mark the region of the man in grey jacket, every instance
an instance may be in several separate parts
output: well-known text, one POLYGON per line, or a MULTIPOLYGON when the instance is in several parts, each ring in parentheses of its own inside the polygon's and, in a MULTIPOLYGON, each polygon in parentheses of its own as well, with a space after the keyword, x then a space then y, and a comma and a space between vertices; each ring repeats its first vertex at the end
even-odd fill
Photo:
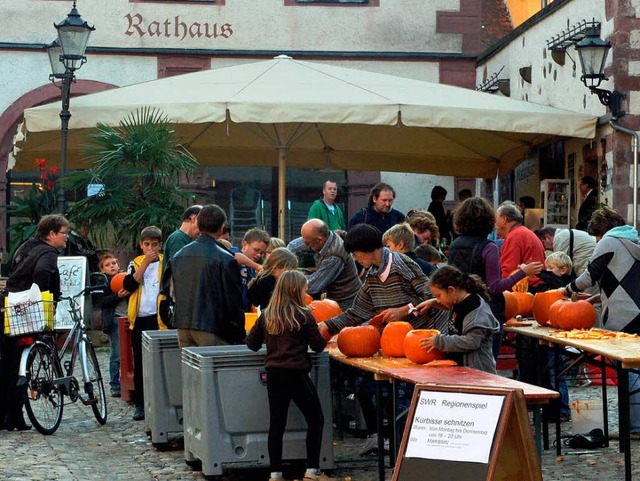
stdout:
POLYGON ((342 239, 335 233, 330 231, 326 224, 321 219, 312 219, 303 224, 301 231, 301 237, 292 241, 287 247, 295 254, 299 255, 309 250, 315 254, 316 260, 316 270, 308 276, 308 293, 315 298, 326 291, 327 298, 337 301, 343 311, 351 307, 354 299, 361 286, 354 260, 346 251, 342 239))

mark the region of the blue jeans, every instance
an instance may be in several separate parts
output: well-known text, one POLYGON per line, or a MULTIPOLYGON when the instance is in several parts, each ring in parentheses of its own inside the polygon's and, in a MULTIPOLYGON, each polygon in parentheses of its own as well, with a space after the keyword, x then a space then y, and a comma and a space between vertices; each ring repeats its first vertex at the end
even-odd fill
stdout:
MULTIPOLYGON (((630 395, 630 432, 636 434, 640 434, 640 392, 630 395)), ((629 392, 640 389, 640 374, 630 370, 628 374, 629 380, 629 392)))
MULTIPOLYGON (((559 379, 560 407, 560 415, 570 415, 569 396, 568 388, 565 376, 563 374, 559 379)), ((554 352, 551 348, 547 350, 547 363, 549 379, 549 383, 552 389, 555 389, 555 367, 554 352)), ((559 366, 560 370, 564 369, 564 357, 560 354, 559 361, 559 366)))
POLYGON ((118 321, 118 316, 114 316, 114 319, 111 330, 108 334, 110 338, 110 357, 109 361, 110 385, 112 390, 120 390, 121 386, 120 379, 120 349, 119 344, 118 321))

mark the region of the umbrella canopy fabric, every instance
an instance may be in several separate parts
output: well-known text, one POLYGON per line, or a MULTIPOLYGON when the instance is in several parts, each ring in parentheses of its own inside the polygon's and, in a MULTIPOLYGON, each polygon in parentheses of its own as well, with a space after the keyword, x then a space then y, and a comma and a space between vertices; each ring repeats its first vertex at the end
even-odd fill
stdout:
MULTIPOLYGON (((76 98, 71 101, 67 168, 87 168, 82 159, 82 149, 88 135, 98 122, 116 127, 133 110, 150 107, 159 109, 173 121, 187 148, 204 165, 279 166, 279 236, 284 237, 286 166, 362 170, 413 172, 488 178, 511 171, 534 146, 559 137, 594 138, 597 118, 456 87, 310 62, 296 61, 284 55, 274 59, 178 76, 133 85, 76 98)), ((27 109, 14 142, 14 155, 9 159, 8 168, 32 169, 35 157, 58 159, 60 142, 60 107, 58 102, 27 109)))
MULTIPOLYGON (((84 168, 82 150, 87 134, 99 123, 115 126, 132 111, 144 107, 157 107, 173 121, 186 146, 203 165, 236 165, 277 166, 285 152, 287 166, 321 168, 415 172, 488 178, 511 171, 535 145, 560 137, 594 138, 596 117, 450 86, 310 62, 297 61, 283 55, 273 59, 156 80, 75 98, 71 102, 68 168, 84 168)), ((60 103, 56 102, 25 110, 23 122, 16 137, 13 162, 8 167, 30 171, 35 157, 58 158, 60 141, 60 103)))

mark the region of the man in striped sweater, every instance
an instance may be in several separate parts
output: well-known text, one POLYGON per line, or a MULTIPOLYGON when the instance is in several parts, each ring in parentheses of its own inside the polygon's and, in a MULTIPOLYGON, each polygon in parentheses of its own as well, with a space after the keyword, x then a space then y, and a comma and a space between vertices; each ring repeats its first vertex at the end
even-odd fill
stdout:
POLYGON ((336 335, 344 327, 363 324, 375 315, 383 313, 383 323, 398 321, 409 321, 414 328, 432 328, 446 332, 448 328, 448 311, 433 310, 421 315, 414 307, 422 301, 433 297, 428 287, 428 280, 418 265, 406 256, 397 252, 392 252, 382 245, 382 235, 378 229, 366 224, 359 224, 350 229, 345 240, 344 246, 347 252, 351 253, 354 259, 367 269, 363 286, 359 290, 350 309, 320 325, 320 329, 336 335))
MULTIPOLYGON (((421 315, 414 307, 422 301, 433 297, 428 287, 428 280, 418 265, 403 254, 391 251, 382 245, 382 235, 378 229, 368 224, 360 224, 351 228, 347 234, 344 244, 346 251, 352 254, 353 258, 368 270, 363 285, 358 292, 350 309, 318 325, 322 333, 336 334, 345 327, 362 324, 370 320, 374 315, 383 314, 383 323, 398 321, 409 321, 414 328, 427 328, 436 329, 446 333, 449 325, 449 311, 431 310, 421 315)), ((361 456, 376 452, 378 445, 378 438, 376 420, 376 411, 373 401, 375 386, 373 375, 363 375, 359 387, 358 398, 366 425, 368 436, 360 451, 361 456)), ((384 440, 384 447, 388 450, 388 441, 384 440)))

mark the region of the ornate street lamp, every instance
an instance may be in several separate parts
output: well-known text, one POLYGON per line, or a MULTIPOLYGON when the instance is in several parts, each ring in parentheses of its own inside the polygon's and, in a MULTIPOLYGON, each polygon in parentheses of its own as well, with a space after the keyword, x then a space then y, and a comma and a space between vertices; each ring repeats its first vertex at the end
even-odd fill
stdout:
MULTIPOLYGON (((68 127, 71 114, 69 110, 71 83, 75 81, 75 71, 81 67, 86 61, 85 52, 90 34, 95 28, 82 19, 76 8, 76 1, 74 1, 72 9, 66 18, 58 24, 54 24, 59 37, 47 47, 51 68, 50 80, 55 84, 56 80, 60 80, 62 107, 60 115, 61 121, 61 134, 60 177, 65 177, 67 164, 67 151, 68 127)), ((63 214, 66 208, 66 196, 64 187, 60 185, 58 191, 58 210, 63 214)))
POLYGON ((603 80, 608 80, 604 74, 605 63, 607 58, 608 53, 611 48, 611 44, 602 40, 597 29, 593 28, 587 33, 584 38, 575 44, 579 57, 583 74, 582 73, 581 80, 588 89, 593 93, 597 94, 599 99, 602 104, 610 108, 612 116, 616 119, 626 114, 620 108, 621 101, 625 96, 619 92, 606 90, 598 88, 603 80))

